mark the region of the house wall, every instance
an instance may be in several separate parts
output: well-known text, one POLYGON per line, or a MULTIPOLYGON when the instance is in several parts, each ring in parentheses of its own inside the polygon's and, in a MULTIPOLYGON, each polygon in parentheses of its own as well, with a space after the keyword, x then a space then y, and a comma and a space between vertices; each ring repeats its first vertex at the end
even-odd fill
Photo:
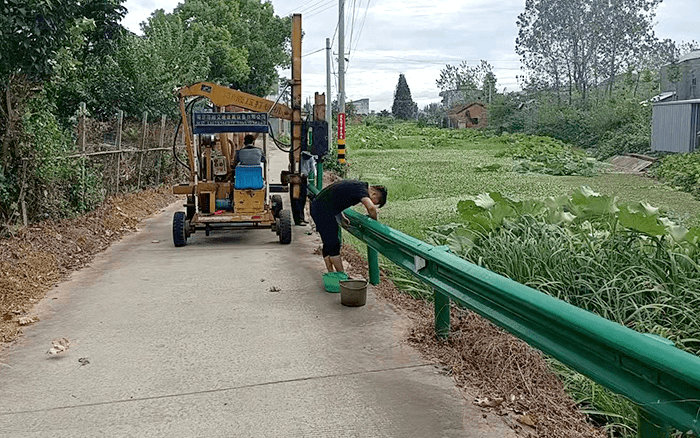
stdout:
POLYGON ((369 106, 369 99, 362 99, 354 101, 351 102, 354 106, 357 113, 358 114, 366 115, 370 113, 369 106))
POLYGON ((677 93, 676 100, 683 100, 700 99, 700 57, 685 60, 678 63, 682 77, 678 83, 669 82, 668 75, 671 65, 666 65, 662 67, 660 72, 661 86, 661 92, 674 91, 677 93))
POLYGON ((652 114, 652 126, 651 147, 652 151, 661 151, 686 153, 695 151, 698 147, 700 132, 700 100, 689 100, 654 104, 652 114))
POLYGON ((464 109, 457 109, 449 114, 448 115, 449 123, 450 127, 462 129, 467 128, 482 128, 487 126, 487 109, 482 104, 473 104, 464 109), (477 120, 479 123, 473 123, 473 120, 477 120))

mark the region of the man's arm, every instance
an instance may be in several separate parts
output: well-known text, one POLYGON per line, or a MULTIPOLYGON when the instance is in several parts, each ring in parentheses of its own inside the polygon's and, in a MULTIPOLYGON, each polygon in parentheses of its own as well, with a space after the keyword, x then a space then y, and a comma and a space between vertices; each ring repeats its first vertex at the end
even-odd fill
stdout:
POLYGON ((371 198, 367 197, 363 197, 361 200, 362 205, 363 204, 367 211, 369 216, 373 219, 377 220, 378 209, 371 199, 371 198))

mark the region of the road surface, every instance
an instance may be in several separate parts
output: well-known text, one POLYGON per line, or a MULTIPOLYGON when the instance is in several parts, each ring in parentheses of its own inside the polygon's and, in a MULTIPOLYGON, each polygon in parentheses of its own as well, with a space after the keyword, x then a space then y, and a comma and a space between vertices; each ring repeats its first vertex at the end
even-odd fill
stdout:
MULTIPOLYGON (((270 230, 218 231, 207 237, 199 230, 182 249, 173 247, 171 225, 174 211, 183 210, 179 202, 145 222, 139 231, 114 244, 91 264, 51 290, 36 308, 41 320, 25 329, 24 337, 0 356, 0 437, 283 437, 512 437, 516 436, 496 415, 487 415, 462 397, 452 380, 405 343, 407 323, 389 304, 375 299, 370 287, 367 306, 352 309, 341 305, 339 295, 325 292, 322 285, 323 261, 313 253, 320 243, 318 236, 305 234, 309 227, 294 227, 293 243, 283 246, 270 230), (53 338, 69 338, 71 347, 61 354, 47 355, 53 338)), ((270 151, 269 156, 284 159, 284 155, 270 151)))

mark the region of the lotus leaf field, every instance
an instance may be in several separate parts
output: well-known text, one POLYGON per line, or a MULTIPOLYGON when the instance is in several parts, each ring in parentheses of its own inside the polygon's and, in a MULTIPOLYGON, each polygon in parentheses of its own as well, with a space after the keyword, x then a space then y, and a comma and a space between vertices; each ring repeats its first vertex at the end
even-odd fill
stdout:
MULTIPOLYGON (((351 125, 348 129, 348 176, 388 187, 388 202, 380 213, 380 221, 407 234, 435 244, 447 244, 454 253, 474 263, 641 332, 658 334, 673 341, 678 348, 700 355, 700 316, 696 311, 700 296, 700 202, 691 194, 647 176, 616 173, 610 165, 601 163, 561 142, 544 137, 506 134, 494 136, 471 130, 450 130, 398 124, 383 126, 351 125)), ((607 423, 612 435, 635 436, 636 413, 629 403, 555 363, 574 397, 607 423)), ((396 283, 415 296, 430 299, 430 291, 396 270, 396 283)))

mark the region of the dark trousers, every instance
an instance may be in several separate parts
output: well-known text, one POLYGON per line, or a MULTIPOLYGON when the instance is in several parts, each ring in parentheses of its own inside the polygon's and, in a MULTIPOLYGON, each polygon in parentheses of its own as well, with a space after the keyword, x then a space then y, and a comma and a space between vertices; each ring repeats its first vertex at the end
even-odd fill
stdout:
POLYGON ((330 256, 336 256, 340 255, 341 244, 339 234, 340 230, 335 216, 332 211, 323 208, 323 206, 316 202, 312 202, 310 210, 317 231, 320 235, 323 243, 322 250, 323 257, 330 256))
POLYGON ((290 197, 291 207, 293 219, 295 224, 299 225, 300 221, 305 221, 305 212, 304 212, 308 194, 307 187, 308 182, 305 177, 302 177, 302 183, 300 186, 300 195, 298 199, 293 199, 291 192, 290 197))

